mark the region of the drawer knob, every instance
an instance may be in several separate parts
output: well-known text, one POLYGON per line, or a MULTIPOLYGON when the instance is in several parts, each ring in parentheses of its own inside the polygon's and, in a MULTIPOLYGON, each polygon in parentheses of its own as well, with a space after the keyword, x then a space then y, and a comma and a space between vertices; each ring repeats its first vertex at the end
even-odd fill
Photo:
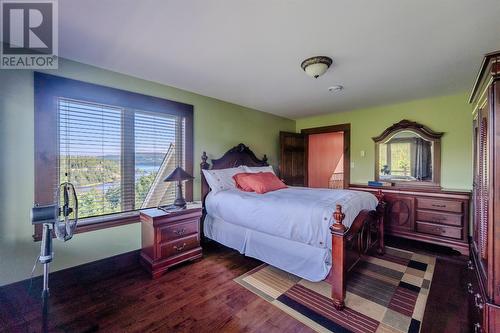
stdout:
POLYGON ((433 230, 437 233, 444 233, 446 232, 443 228, 439 227, 434 227, 433 230))
POLYGON ((482 332, 482 328, 480 324, 479 323, 475 323, 473 327, 474 327, 474 333, 480 333, 482 332))
POLYGON ((432 204, 432 207, 440 208, 444 208, 447 206, 444 204, 432 204))
POLYGON ((186 229, 184 228, 183 228, 179 230, 174 230, 174 233, 177 235, 182 235, 186 233, 186 229))
POLYGON ((467 290, 469 294, 473 294, 474 292, 472 287, 472 283, 468 282, 466 286, 467 286, 467 290))
POLYGON ((181 251, 185 248, 187 244, 185 243, 184 243, 180 246, 174 245, 173 247, 176 251, 180 252, 181 251))
POLYGON ((474 297, 474 302, 476 307, 480 310, 482 310, 484 305, 483 304, 482 298, 480 294, 478 293, 476 293, 474 297))

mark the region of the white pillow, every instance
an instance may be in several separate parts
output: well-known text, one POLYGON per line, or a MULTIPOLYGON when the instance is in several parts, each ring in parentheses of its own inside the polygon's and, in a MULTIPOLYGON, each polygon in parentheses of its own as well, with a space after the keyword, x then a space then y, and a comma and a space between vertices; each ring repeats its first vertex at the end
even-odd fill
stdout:
POLYGON ((275 174, 275 173, 272 166, 253 167, 252 167, 244 166, 245 170, 245 172, 251 173, 268 172, 275 174))
POLYGON ((236 186, 233 176, 236 174, 246 172, 243 166, 238 166, 240 167, 212 170, 202 170, 209 186, 214 193, 235 188, 236 186))

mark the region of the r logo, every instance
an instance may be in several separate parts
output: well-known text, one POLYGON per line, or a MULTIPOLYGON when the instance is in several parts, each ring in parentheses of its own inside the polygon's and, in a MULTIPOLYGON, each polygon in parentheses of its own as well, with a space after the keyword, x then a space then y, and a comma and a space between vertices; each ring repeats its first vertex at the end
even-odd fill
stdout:
POLYGON ((54 45, 53 40, 54 33, 53 14, 53 3, 49 1, 41 2, 32 2, 2 1, 2 39, 4 43, 3 50, 4 55, 14 54, 18 55, 23 54, 52 54, 54 45))

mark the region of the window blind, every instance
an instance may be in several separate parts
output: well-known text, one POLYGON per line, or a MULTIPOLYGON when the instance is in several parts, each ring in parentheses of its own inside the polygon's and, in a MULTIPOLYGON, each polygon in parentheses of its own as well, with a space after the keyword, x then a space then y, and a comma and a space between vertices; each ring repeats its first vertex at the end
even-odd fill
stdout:
POLYGON ((178 166, 184 167, 185 159, 185 118, 162 113, 131 109, 64 98, 58 98, 59 146, 59 182, 68 181, 74 184, 79 200, 79 215, 84 218, 125 212, 172 203, 175 198, 175 184, 162 182, 164 178, 178 166))

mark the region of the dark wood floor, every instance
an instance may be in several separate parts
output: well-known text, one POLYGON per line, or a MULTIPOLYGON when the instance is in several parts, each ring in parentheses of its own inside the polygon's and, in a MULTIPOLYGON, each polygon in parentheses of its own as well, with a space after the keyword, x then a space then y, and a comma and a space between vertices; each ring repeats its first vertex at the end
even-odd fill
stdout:
MULTIPOLYGON (((50 331, 59 332, 279 332, 310 332, 310 329, 267 302, 232 281, 236 277, 260 264, 257 260, 245 257, 232 250, 213 244, 206 246, 204 258, 194 263, 179 266, 153 282, 137 263, 137 253, 130 254, 114 261, 106 260, 51 274, 50 318, 49 323, 50 331)), ((421 332, 468 332, 467 304, 464 286, 466 277, 464 258, 445 251, 441 251, 430 292, 421 332)), ((40 302, 41 279, 37 278, 33 281, 32 291, 28 294, 28 282, 23 282, 0 288, 0 332, 39 332, 41 319, 40 302)), ((429 247, 394 239, 388 241, 398 247, 424 252, 428 251, 429 247)))

